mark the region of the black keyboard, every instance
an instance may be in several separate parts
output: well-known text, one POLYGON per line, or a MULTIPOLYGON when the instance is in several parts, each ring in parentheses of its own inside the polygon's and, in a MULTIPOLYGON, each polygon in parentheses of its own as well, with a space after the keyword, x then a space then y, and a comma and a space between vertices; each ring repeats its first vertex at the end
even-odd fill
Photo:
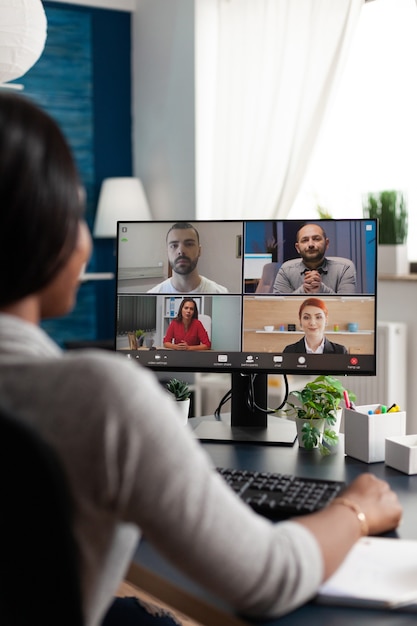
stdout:
POLYGON ((259 514, 272 520, 277 521, 300 515, 308 514, 321 509, 328 505, 342 490, 346 486, 343 482, 321 479, 300 478, 292 475, 266 472, 261 472, 223 468, 216 469, 224 479, 239 496, 245 502, 259 514))

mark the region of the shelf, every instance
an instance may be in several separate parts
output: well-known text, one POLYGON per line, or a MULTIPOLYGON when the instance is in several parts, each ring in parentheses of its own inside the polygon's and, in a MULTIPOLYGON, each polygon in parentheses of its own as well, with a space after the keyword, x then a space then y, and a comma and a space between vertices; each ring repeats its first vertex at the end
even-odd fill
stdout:
POLYGON ((417 273, 411 273, 409 274, 384 274, 378 275, 378 280, 381 281, 385 281, 408 282, 417 282, 417 273))
POLYGON ((91 281, 104 280, 111 280, 115 277, 114 273, 108 272, 106 273, 85 273, 81 275, 80 280, 82 283, 91 281))

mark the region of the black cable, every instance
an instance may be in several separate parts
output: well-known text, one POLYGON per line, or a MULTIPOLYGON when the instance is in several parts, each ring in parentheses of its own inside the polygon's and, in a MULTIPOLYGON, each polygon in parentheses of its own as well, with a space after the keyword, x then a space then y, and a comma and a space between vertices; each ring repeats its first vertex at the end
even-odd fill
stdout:
MULTIPOLYGON (((258 406, 255 401, 253 396, 253 407, 255 407, 251 409, 253 412, 254 408, 260 411, 269 414, 273 414, 282 409, 285 405, 287 401, 289 393, 289 387, 288 378, 286 374, 282 374, 284 380, 285 390, 284 397, 280 405, 274 409, 264 408, 258 406)), ((253 378, 253 381, 251 381, 252 394, 254 397, 253 388, 253 382, 257 374, 252 374, 253 378)))
POLYGON ((226 393, 222 398, 219 403, 216 409, 215 410, 214 415, 217 420, 220 420, 220 416, 222 407, 231 399, 232 393, 232 389, 231 389, 226 392, 226 393))
MULTIPOLYGON (((289 386, 287 374, 282 374, 284 380, 285 390, 284 397, 280 405, 276 409, 263 408, 258 406, 255 399, 254 386, 254 382, 257 375, 256 373, 249 374, 250 378, 249 392, 246 401, 248 408, 253 412, 256 410, 269 414, 273 414, 282 409, 285 405, 287 401, 289 393, 289 386)), ((224 405, 232 398, 232 389, 229 389, 220 401, 214 413, 217 420, 220 420, 221 410, 224 405)))

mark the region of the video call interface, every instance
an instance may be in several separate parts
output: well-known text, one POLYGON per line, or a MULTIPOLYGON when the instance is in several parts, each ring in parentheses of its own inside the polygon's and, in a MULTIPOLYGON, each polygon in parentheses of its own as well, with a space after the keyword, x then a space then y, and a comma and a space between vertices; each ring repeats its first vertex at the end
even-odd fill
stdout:
POLYGON ((327 373, 357 375, 374 375, 376 368, 375 348, 376 344, 377 221, 368 219, 335 220, 248 220, 175 222, 171 221, 119 222, 117 242, 117 275, 116 350, 154 370, 286 373, 327 373))

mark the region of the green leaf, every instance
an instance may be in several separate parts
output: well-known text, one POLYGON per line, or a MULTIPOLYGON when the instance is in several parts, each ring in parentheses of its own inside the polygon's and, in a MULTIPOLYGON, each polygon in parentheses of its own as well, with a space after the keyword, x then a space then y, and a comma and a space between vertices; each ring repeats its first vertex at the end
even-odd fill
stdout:
POLYGON ((183 401, 191 397, 191 392, 188 384, 184 381, 180 381, 179 379, 173 378, 168 382, 166 386, 168 391, 174 395, 177 401, 183 401))

